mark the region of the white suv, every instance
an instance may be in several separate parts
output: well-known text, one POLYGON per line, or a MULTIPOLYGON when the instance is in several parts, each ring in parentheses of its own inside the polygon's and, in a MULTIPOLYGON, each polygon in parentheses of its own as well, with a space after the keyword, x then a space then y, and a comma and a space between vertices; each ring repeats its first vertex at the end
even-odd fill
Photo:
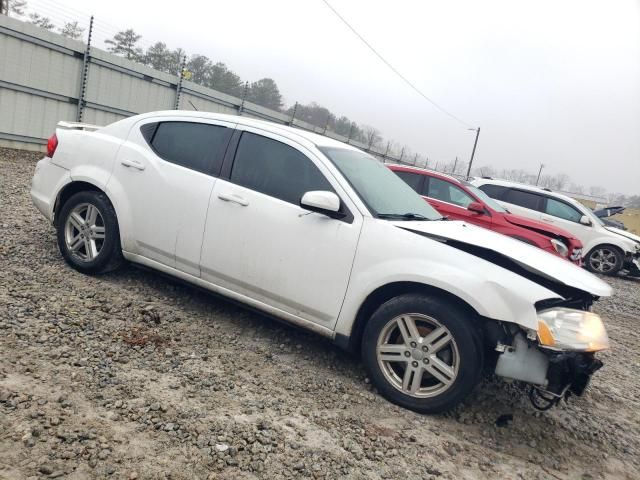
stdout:
POLYGON ((640 237, 629 232, 605 225, 591 210, 579 202, 567 196, 541 188, 507 181, 481 178, 475 178, 472 183, 514 213, 551 224, 568 231, 580 239, 584 246, 585 266, 590 270, 597 273, 613 275, 624 269, 628 270, 630 274, 636 275, 640 274, 640 237))
POLYGON ((484 365, 500 376, 532 383, 531 397, 539 407, 552 404, 570 393, 582 394, 592 373, 602 365, 594 353, 609 346, 601 317, 589 311, 594 300, 611 294, 611 288, 593 275, 564 260, 522 242, 461 222, 447 221, 383 164, 353 147, 316 134, 249 118, 199 112, 165 111, 134 116, 102 128, 78 124, 61 124, 49 142, 47 157, 37 163, 31 194, 36 207, 56 226, 58 245, 65 260, 80 273, 99 273, 115 268, 125 259, 174 276, 330 338, 340 346, 359 353, 375 386, 384 396, 402 406, 422 412, 445 411, 463 399, 480 380, 484 365))

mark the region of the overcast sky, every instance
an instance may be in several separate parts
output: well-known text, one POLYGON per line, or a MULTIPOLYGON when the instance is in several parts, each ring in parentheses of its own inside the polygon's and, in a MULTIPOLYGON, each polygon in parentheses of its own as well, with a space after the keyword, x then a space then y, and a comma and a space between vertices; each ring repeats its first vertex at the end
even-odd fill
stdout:
MULTIPOLYGON (((475 164, 506 168, 520 168, 536 171, 542 161, 547 173, 568 173, 573 181, 587 186, 600 185, 612 192, 640 194, 640 0, 540 0, 534 1, 500 0, 395 1, 356 0, 328 0, 384 56, 428 96, 468 124, 482 127, 475 164)), ((222 61, 247 81, 271 76, 279 86, 287 104, 315 101, 362 124, 379 127, 386 139, 396 140, 434 161, 449 161, 456 156, 468 160, 475 134, 434 108, 403 83, 351 33, 320 0, 272 0, 155 2, 123 0, 31 0, 30 4, 55 11, 60 16, 84 12, 96 14, 98 39, 122 26, 136 29, 147 45, 156 40, 222 61)))

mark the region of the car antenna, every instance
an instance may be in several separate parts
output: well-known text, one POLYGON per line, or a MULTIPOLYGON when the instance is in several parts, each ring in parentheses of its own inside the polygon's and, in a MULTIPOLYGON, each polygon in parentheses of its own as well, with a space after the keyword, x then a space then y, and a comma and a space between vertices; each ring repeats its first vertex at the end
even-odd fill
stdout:
POLYGON ((195 105, 190 101, 192 100, 188 100, 188 101, 192 107, 195 111, 199 111, 198 110, 195 105))

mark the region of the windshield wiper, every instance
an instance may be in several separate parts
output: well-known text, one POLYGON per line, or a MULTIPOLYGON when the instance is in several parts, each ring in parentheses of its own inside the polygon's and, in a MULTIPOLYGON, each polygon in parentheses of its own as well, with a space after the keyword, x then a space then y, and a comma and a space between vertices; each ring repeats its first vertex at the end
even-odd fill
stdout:
POLYGON ((376 216, 379 218, 385 219, 406 220, 410 220, 427 221, 431 219, 421 214, 417 213, 413 213, 409 212, 409 213, 398 214, 392 213, 381 213, 376 216))

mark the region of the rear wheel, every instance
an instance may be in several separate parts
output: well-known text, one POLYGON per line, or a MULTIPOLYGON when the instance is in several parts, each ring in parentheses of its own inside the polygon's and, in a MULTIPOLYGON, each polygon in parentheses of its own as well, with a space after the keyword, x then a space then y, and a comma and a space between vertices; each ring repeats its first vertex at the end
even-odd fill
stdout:
POLYGON ((483 355, 474 319, 469 313, 455 304, 438 298, 419 294, 408 294, 391 299, 378 308, 365 327, 362 344, 363 361, 374 384, 385 398, 403 407, 423 413, 436 413, 450 409, 467 396, 480 380, 483 361, 483 355))
POLYGON ((624 260, 623 256, 619 249, 610 245, 599 245, 591 250, 587 256, 585 262, 587 269, 592 272, 607 275, 615 275, 622 269, 624 260))
POLYGON ((115 211, 106 195, 102 192, 90 191, 78 192, 70 197, 62 207, 57 222, 57 239, 60 250, 67 263, 77 270, 83 273, 103 273, 118 268, 123 262, 120 243, 118 225, 115 211))

